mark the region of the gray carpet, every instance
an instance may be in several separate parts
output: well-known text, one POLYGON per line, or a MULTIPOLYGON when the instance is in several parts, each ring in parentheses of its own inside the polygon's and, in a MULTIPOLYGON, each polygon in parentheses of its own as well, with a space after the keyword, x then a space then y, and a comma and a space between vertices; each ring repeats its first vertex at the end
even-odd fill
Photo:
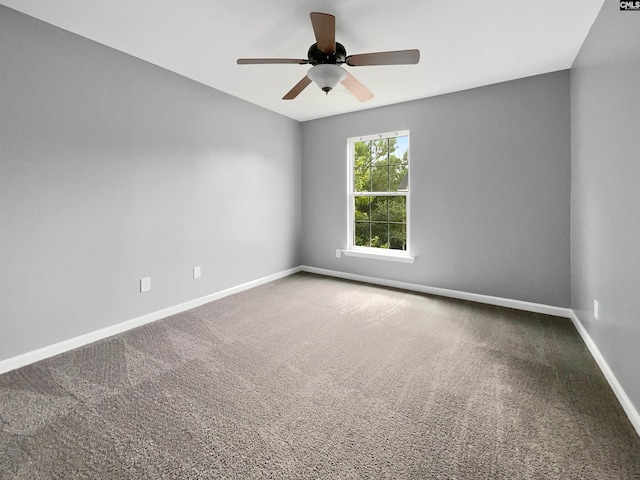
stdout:
POLYGON ((640 479, 640 441, 586 348, 568 319, 394 290, 307 274, 297 274, 0 376, 0 479, 45 479, 268 478, 381 479, 640 479))

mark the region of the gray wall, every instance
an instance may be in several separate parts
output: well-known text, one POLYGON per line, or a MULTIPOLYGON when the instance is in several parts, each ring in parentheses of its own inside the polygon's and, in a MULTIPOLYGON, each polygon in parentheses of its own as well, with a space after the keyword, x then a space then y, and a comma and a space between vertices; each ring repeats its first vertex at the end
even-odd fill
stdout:
POLYGON ((0 6, 0 359, 4 359, 299 265, 300 221, 300 124, 126 55, 0 6), (151 276, 152 291, 139 294, 139 278, 151 276), (202 265, 202 280, 192 280, 192 266, 202 265))
POLYGON ((563 71, 412 102, 303 123, 303 225, 302 260, 306 265, 420 284, 565 307, 570 305, 569 215, 570 211, 570 123, 569 72, 563 71), (350 257, 335 258, 335 248, 346 248, 347 186, 346 142, 348 137, 409 129, 411 146, 411 252, 417 257, 413 265, 350 257))
POLYGON ((572 307, 635 406, 640 409, 640 242, 640 87, 640 12, 619 12, 618 1, 606 1, 571 70, 572 159, 571 230, 572 307), (599 321, 593 318, 593 299, 600 302, 599 321))

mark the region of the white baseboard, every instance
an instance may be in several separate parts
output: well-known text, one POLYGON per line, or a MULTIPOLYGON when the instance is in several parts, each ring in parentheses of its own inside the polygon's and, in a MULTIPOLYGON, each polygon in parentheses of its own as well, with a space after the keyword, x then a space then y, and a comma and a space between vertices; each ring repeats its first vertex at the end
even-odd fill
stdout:
POLYGON ((633 404, 620 384, 603 356, 574 311, 572 309, 570 318, 599 367, 620 403, 637 433, 640 437, 640 414, 633 404))
POLYGON ((306 272, 380 285, 396 288, 441 296, 465 300, 486 304, 506 307, 521 310, 567 318, 571 317, 571 309, 553 306, 504 298, 440 288, 411 283, 366 276, 308 266, 301 266, 301 270, 306 272))
POLYGON ((301 267, 296 267, 211 294, 135 318, 98 330, 23 354, 0 361, 0 374, 4 373, 91 343, 161 319, 202 305, 227 296, 247 290, 301 271, 301 267))

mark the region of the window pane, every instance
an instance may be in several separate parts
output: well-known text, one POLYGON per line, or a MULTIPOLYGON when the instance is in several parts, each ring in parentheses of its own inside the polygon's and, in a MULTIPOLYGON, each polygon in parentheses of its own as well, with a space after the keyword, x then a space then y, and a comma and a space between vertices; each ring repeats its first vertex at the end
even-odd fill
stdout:
POLYGON ((371 181, 370 168, 368 167, 358 167, 354 169, 354 192, 366 192, 371 191, 370 179, 371 181))
POLYGON ((360 221, 370 221, 370 206, 372 197, 364 196, 357 196, 354 198, 355 214, 355 220, 360 221))
POLYGON ((371 208, 371 221, 388 222, 388 197, 372 197, 371 208))
POLYGON ((383 166, 381 167, 371 167, 371 191, 376 192, 389 192, 389 166, 383 166))
POLYGON ((356 142, 354 145, 354 167, 358 168, 359 167, 369 166, 371 161, 370 142, 356 142))
POLYGON ((388 165, 388 139, 377 140, 371 141, 371 161, 372 165, 377 166, 383 166, 388 165))
POLYGON ((390 168, 389 178, 390 184, 390 191, 394 192, 397 191, 408 191, 408 167, 405 165, 391 165, 390 168))
POLYGON ((390 248, 400 250, 406 250, 406 224, 390 224, 389 229, 389 240, 390 248))
POLYGON ((388 237, 389 223, 371 223, 371 246, 379 248, 389 248, 388 237))
POLYGON ((408 163, 408 158, 409 154, 408 149, 408 136, 400 136, 390 140, 395 140, 395 144, 391 147, 389 163, 393 164, 397 164, 401 163, 406 164, 408 163))
POLYGON ((370 247, 370 222, 355 222, 354 235, 354 245, 361 246, 370 247))
POLYGON ((397 222, 406 223, 406 197, 402 196, 395 196, 391 197, 388 197, 388 216, 389 222, 397 222))

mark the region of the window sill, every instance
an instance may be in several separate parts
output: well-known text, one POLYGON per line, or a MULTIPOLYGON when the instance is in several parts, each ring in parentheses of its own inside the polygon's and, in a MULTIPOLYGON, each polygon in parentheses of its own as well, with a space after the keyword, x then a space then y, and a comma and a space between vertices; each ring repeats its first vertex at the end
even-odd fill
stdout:
POLYGON ((390 261, 404 263, 413 263, 416 258, 407 254, 399 254, 383 252, 374 252, 358 250, 342 250, 343 255, 347 256, 356 257, 367 258, 379 260, 390 261))

